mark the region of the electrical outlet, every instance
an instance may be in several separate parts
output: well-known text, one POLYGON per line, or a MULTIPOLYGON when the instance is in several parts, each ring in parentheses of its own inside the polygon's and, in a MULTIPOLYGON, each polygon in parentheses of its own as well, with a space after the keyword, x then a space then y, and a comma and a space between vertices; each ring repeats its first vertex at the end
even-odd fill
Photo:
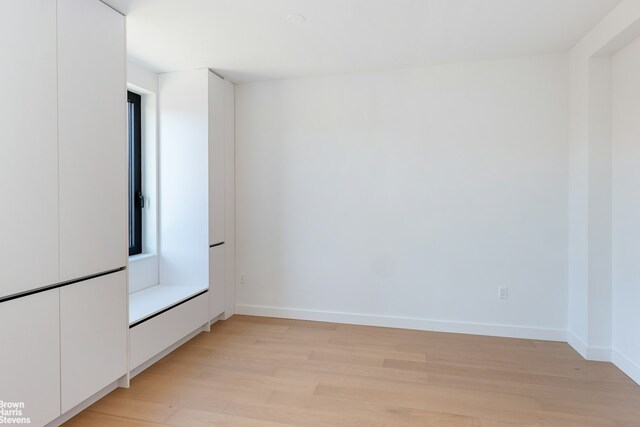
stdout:
POLYGON ((497 298, 500 299, 507 299, 508 297, 508 287, 504 286, 500 286, 499 288, 498 286, 498 294, 497 298))
POLYGON ((246 276, 243 272, 240 276, 240 284, 246 284, 246 276))

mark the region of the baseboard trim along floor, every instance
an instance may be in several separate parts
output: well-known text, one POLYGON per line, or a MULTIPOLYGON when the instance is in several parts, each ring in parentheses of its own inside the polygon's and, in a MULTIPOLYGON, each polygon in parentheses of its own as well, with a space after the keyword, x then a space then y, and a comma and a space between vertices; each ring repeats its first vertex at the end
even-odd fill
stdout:
POLYGON ((548 329, 506 325, 458 322, 402 317, 326 311, 252 305, 236 305, 236 314, 275 317, 303 320, 319 321, 348 324, 408 329, 428 331, 504 337, 566 342, 566 331, 557 329, 548 329))

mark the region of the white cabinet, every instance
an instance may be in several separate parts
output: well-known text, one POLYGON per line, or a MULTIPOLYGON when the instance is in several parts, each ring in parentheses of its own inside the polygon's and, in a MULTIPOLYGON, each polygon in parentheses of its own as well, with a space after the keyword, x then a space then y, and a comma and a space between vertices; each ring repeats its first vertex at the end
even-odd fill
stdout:
POLYGON ((100 1, 74 0, 58 0, 58 76, 59 118, 59 159, 60 259, 60 276, 62 281, 86 276, 125 266, 127 261, 127 225, 126 200, 127 178, 125 50, 125 18, 100 1))
MULTIPOLYGON (((58 80, 58 133, 59 194, 60 280, 65 281, 94 275, 127 266, 127 175, 125 41, 125 18, 98 0, 57 0, 58 80)), ((64 413, 124 375, 127 369, 127 338, 128 330, 126 273, 121 271, 62 287, 60 291, 61 384, 61 408, 64 413)))
POLYGON ((187 301, 134 327, 130 331, 130 369, 133 371, 148 360, 160 353, 206 323, 209 303, 207 294, 205 293, 187 301))
POLYGON ((2 374, 0 382, 0 400, 7 402, 24 402, 23 416, 31 419, 31 425, 37 426, 46 424, 60 415, 60 356, 59 333, 59 290, 55 289, 0 303, 0 325, 3 325, 2 340, 0 347, 0 360, 2 364, 2 374))
POLYGON ((127 372, 127 340, 128 330, 126 272, 121 271, 60 288, 60 315, 62 412, 67 411, 118 379, 127 372))
POLYGON ((209 288, 210 300, 209 313, 212 319, 227 311, 232 314, 235 305, 234 262, 234 168, 234 85, 206 69, 166 73, 159 76, 160 124, 160 250, 162 254, 160 262, 160 284, 165 285, 209 288))
POLYGON ((201 286, 206 289, 210 280, 209 247, 225 242, 225 164, 226 160, 225 139, 228 135, 228 117, 226 97, 227 86, 225 81, 207 69, 167 73, 159 75, 160 153, 160 251, 162 255, 160 262, 160 283, 167 285, 201 286))
POLYGON ((127 369, 127 338, 128 334, 126 273, 122 271, 32 294, 14 295, 45 286, 87 277, 127 266, 127 182, 125 28, 124 17, 98 0, 21 0, 4 2, 0 20, 0 50, 3 59, 0 75, 0 197, 4 201, 0 213, 0 298, 12 295, 16 298, 0 300, 0 325, 4 326, 0 352, 0 401, 24 402, 23 414, 34 425, 44 425, 123 376, 127 369))
POLYGON ((56 2, 43 0, 3 1, 0 16, 0 51, 3 55, 0 70, 1 93, 0 100, 0 198, 2 202, 0 213, 0 297, 18 293, 58 282, 58 177, 57 150, 56 47, 56 2), (32 267, 37 260, 37 268, 32 267))
POLYGON ((225 139, 224 143, 225 147, 225 192, 224 196, 225 204, 225 242, 224 246, 225 254, 225 267, 224 280, 226 284, 225 301, 225 318, 232 316, 235 312, 236 291, 235 286, 236 277, 235 272, 235 155, 235 88, 234 84, 225 79, 225 139))
POLYGON ((225 138, 226 134, 225 111, 225 81, 209 71, 208 75, 209 85, 209 159, 209 245, 220 244, 225 241, 225 138))
MULTIPOLYGON (((227 279, 231 272, 226 265, 226 259, 233 259, 232 255, 227 258, 226 253, 233 245, 233 228, 228 226, 233 225, 233 207, 233 199, 229 200, 229 196, 233 196, 233 179, 233 173, 230 174, 229 156, 233 156, 233 145, 228 142, 233 140, 234 110, 233 96, 234 88, 232 83, 220 78, 213 73, 209 73, 209 180, 209 218, 210 244, 218 246, 211 247, 209 253, 209 277, 210 319, 214 319, 226 311, 227 292, 227 279)), ((232 295, 234 302, 236 295, 232 295)))
POLYGON ((221 245, 210 248, 209 260, 210 276, 209 288, 210 308, 210 319, 213 319, 221 314, 225 311, 225 245, 221 245))

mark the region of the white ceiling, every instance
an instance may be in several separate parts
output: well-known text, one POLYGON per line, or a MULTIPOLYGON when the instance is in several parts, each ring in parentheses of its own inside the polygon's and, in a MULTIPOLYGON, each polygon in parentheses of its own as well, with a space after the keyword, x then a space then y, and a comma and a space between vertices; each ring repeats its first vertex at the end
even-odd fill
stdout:
POLYGON ((235 82, 321 75, 416 66, 438 63, 532 55, 568 51, 621 0, 103 0, 128 16, 128 47, 130 56, 137 62, 159 72, 209 67, 235 82), (288 22, 286 18, 289 14, 300 14, 306 17, 305 23, 288 22))

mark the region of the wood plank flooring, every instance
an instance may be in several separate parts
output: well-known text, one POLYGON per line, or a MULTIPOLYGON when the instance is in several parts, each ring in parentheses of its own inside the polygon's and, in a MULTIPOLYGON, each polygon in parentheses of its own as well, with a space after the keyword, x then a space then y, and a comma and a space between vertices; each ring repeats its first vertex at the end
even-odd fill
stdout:
POLYGON ((133 379, 131 389, 117 389, 69 421, 65 426, 250 426, 322 426, 532 427, 536 426, 597 427, 640 427, 640 387, 610 363, 585 361, 565 343, 487 337, 243 316, 234 316, 228 321, 215 323, 210 333, 202 333, 133 379))

